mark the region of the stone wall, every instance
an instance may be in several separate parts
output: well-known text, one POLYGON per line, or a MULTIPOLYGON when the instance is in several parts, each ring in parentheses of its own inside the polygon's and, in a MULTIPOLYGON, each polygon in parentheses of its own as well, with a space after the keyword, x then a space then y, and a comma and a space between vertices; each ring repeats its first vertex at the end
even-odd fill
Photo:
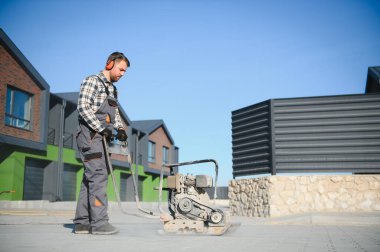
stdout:
POLYGON ((269 202, 270 194, 271 180, 270 182, 271 177, 264 177, 262 178, 246 179, 238 180, 234 180, 230 181, 229 186, 229 192, 228 194, 230 202, 230 211, 231 215, 245 216, 252 217, 266 217, 270 215, 270 206, 269 202))
POLYGON ((349 212, 378 211, 380 214, 380 175, 317 175, 313 176, 271 176, 258 178, 234 180, 230 181, 229 186, 230 211, 232 215, 255 217, 281 216, 294 214, 316 212, 349 212))

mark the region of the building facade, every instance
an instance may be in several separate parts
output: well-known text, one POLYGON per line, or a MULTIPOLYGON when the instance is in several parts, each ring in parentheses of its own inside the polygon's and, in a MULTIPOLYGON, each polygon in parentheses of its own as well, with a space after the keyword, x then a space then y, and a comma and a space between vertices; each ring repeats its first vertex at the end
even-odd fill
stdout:
MULTIPOLYGON (((77 103, 79 93, 64 93, 54 94, 49 92, 49 86, 36 70, 18 49, 4 32, 0 29, 0 99, 2 103, 0 107, 0 200, 38 200, 61 201, 75 201, 78 195, 83 174, 83 166, 78 154, 75 137, 78 122, 77 103)), ((159 120, 161 124, 160 128, 166 129, 147 133, 144 128, 133 127, 133 123, 120 105, 120 112, 128 137, 128 145, 133 161, 130 165, 127 161, 127 157, 119 154, 112 154, 111 159, 122 202, 123 201, 134 201, 134 191, 131 168, 135 171, 138 191, 141 201, 158 201, 158 192, 153 189, 159 185, 159 171, 156 166, 153 170, 148 160, 149 141, 155 141, 160 145, 167 147, 165 162, 178 162, 178 150, 163 121, 159 120)), ((116 200, 113 185, 108 183, 108 194, 110 200, 116 200)), ((156 149, 158 153, 154 153, 157 157, 162 155, 161 150, 156 149)), ((157 159, 157 166, 161 165, 162 159, 157 159)))

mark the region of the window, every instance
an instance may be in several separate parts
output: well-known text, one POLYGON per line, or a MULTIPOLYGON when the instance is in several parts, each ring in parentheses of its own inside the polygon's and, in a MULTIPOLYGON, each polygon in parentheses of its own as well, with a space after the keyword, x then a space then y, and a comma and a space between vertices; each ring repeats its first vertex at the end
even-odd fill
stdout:
POLYGON ((149 140, 148 151, 148 162, 153 163, 157 162, 156 161, 156 144, 154 142, 150 141, 149 140))
POLYGON ((17 89, 8 86, 7 89, 6 105, 5 124, 11 126, 24 129, 30 130, 31 128, 30 124, 31 116, 31 95, 27 93, 17 89))
POLYGON ((169 162, 169 148, 164 146, 163 145, 162 154, 162 159, 164 164, 168 164, 169 162))

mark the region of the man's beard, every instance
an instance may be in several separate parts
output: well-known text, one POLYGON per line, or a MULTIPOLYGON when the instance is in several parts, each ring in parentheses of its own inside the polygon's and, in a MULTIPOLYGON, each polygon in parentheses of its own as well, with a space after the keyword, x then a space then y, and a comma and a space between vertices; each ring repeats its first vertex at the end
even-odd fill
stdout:
POLYGON ((121 77, 111 77, 111 82, 117 82, 120 78, 121 77))

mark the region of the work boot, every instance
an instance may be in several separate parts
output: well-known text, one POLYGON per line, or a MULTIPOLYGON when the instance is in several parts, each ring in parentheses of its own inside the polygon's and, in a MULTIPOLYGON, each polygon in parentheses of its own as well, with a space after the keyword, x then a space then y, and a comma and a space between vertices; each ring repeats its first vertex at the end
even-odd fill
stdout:
POLYGON ((88 223, 88 225, 80 224, 75 224, 74 231, 75 234, 89 234, 90 232, 91 227, 88 223))
POLYGON ((109 223, 107 223, 99 227, 93 227, 92 230, 92 234, 99 235, 111 235, 119 232, 120 231, 109 223))

